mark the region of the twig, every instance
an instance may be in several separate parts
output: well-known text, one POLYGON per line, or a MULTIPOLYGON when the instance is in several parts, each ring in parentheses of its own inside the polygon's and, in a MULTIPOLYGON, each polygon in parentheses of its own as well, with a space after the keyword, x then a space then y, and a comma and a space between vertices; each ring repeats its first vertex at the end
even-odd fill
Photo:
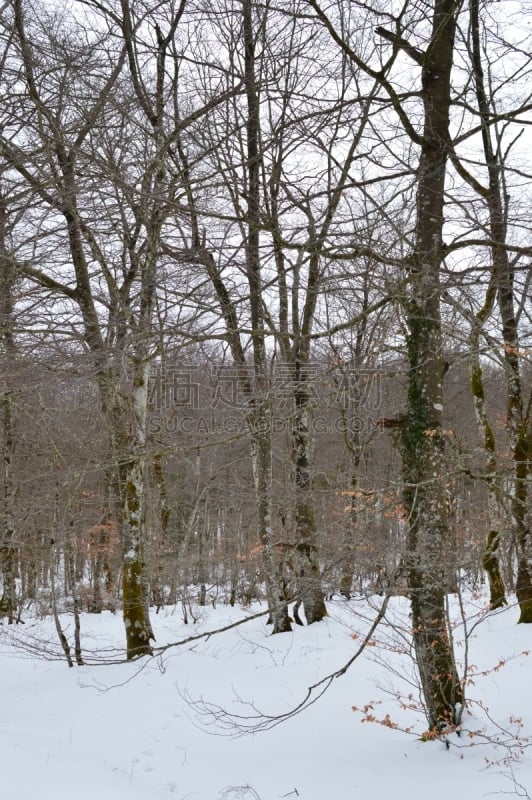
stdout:
POLYGON ((377 615, 363 641, 355 653, 341 668, 334 671, 308 687, 303 699, 288 711, 277 715, 269 715, 262 712, 253 705, 249 704, 256 713, 249 715, 231 714, 220 707, 202 700, 193 702, 187 695, 182 695, 187 702, 198 710, 200 715, 211 718, 222 727, 229 728, 231 732, 227 735, 237 737, 241 735, 269 730, 295 716, 319 700, 325 693, 334 681, 345 674, 362 653, 372 638, 378 626, 385 616, 391 595, 387 594, 382 603, 377 615))

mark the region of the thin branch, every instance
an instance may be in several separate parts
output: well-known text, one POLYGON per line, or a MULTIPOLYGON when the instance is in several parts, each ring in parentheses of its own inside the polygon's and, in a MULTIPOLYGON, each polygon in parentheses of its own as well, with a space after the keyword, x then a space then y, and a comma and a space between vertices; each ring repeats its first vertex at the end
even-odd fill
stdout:
POLYGON ((318 701, 325 693, 335 680, 343 676, 360 656, 371 641, 378 626, 385 617, 391 595, 387 594, 366 636, 353 656, 340 668, 332 672, 307 688, 306 693, 302 700, 286 712, 275 715, 270 715, 260 712, 253 704, 249 704, 255 713, 248 715, 233 714, 216 705, 203 701, 194 701, 189 697, 184 697, 197 710, 201 716, 210 717, 216 723, 230 731, 229 735, 236 737, 250 733, 256 733, 269 730, 294 717, 318 701))

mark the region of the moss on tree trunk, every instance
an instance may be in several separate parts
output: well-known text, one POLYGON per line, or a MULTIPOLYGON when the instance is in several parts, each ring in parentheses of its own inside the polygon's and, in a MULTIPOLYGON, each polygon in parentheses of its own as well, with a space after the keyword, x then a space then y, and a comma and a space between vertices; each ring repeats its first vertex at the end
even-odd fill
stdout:
POLYGON ((144 542, 143 479, 143 464, 141 456, 129 460, 122 468, 123 478, 121 483, 124 507, 122 525, 122 540, 123 554, 122 569, 123 615, 126 637, 127 659, 152 654, 150 642, 154 637, 149 617, 143 550, 144 542))
POLYGON ((457 672, 448 631, 445 597, 450 577, 446 565, 450 539, 446 486, 445 435, 442 427, 444 363, 440 309, 440 271, 443 258, 442 238, 446 163, 449 150, 449 116, 451 96, 450 87, 458 4, 455 0, 434 0, 431 38, 424 53, 417 53, 416 58, 421 67, 421 93, 424 109, 424 123, 418 172, 415 244, 408 261, 410 283, 406 307, 408 331, 408 395, 402 435, 404 498, 409 522, 407 559, 412 607, 413 638, 428 722, 433 731, 458 722, 457 704, 463 703, 463 691, 457 672))
POLYGON ((152 654, 151 640, 153 636, 151 625, 146 615, 145 592, 142 579, 143 573, 143 567, 141 559, 137 555, 124 559, 122 580, 123 598, 123 616, 126 635, 127 659, 132 659, 140 656, 152 654))
MULTIPOLYGON (((310 398, 304 368, 297 359, 294 364, 294 400, 295 410, 292 429, 293 445, 292 459, 294 464, 296 497, 295 510, 296 534, 295 567, 298 596, 303 605, 307 624, 312 624, 323 619, 327 614, 321 580, 316 542, 316 520, 311 498, 310 426, 310 398)), ((306 364, 306 352, 304 358, 306 364)))
POLYGON ((504 582, 499 567, 498 553, 500 537, 498 531, 490 530, 488 534, 487 542, 483 558, 483 567, 487 573, 490 591, 490 607, 492 610, 500 608, 507 604, 504 582))

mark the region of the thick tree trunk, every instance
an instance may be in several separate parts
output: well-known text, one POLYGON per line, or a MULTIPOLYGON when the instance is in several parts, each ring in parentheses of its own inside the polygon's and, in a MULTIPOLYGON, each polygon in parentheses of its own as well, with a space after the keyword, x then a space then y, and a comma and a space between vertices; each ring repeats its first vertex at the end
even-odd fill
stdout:
POLYGON ((446 567, 450 534, 445 486, 445 435, 442 429, 442 387, 444 371, 440 309, 439 273, 443 255, 442 237, 444 186, 449 143, 448 123, 450 103, 450 86, 457 8, 456 0, 435 0, 431 40, 422 58, 422 95, 424 107, 424 128, 418 172, 417 211, 414 251, 410 258, 410 289, 407 303, 408 345, 408 399, 402 439, 404 482, 404 498, 409 520, 408 549, 409 580, 412 608, 413 638, 428 722, 432 731, 458 722, 457 705, 463 702, 463 692, 454 661, 452 644, 449 638, 445 601, 448 582, 446 567))
POLYGON ((512 499, 512 517, 514 521, 518 562, 518 569, 516 585, 516 592, 520 608, 519 623, 532 623, 532 560, 530 536, 530 531, 527 523, 528 505, 528 487, 531 456, 531 434, 526 432, 524 419, 520 427, 513 454, 514 470, 514 495, 512 499))
POLYGON ((490 592, 490 609, 494 610, 503 607, 507 604, 504 581, 500 570, 498 555, 500 543, 500 534, 498 530, 490 529, 488 535, 482 563, 488 577, 490 592))
POLYGON ((429 725, 433 729, 458 722, 456 707, 463 700, 462 689, 455 666, 452 645, 449 639, 445 599, 449 583, 448 560, 449 525, 447 517, 448 509, 444 480, 446 470, 444 449, 445 444, 440 421, 442 366, 436 354, 441 351, 439 324, 427 316, 423 319, 410 319, 410 340, 409 345, 410 367, 408 409, 403 436, 403 464, 405 485, 404 496, 409 522, 407 563, 409 567, 409 586, 411 595, 413 635, 416 656, 429 725))
POLYGON ((122 529, 122 546, 123 550, 122 569, 123 616, 126 635, 127 657, 129 659, 142 655, 151 654, 150 640, 154 639, 147 606, 147 589, 145 579, 144 548, 144 498, 143 465, 141 457, 135 457, 120 465, 120 472, 123 508, 122 529))
POLYGON ((296 533, 295 568, 298 599, 302 602, 308 625, 321 620, 327 615, 321 583, 321 579, 316 542, 316 523, 311 498, 310 449, 310 399, 301 365, 296 361, 295 368, 295 389, 294 393, 295 409, 292 429, 296 495, 295 512, 296 533))
POLYGON ((122 564, 123 616, 126 633, 127 651, 128 659, 151 653, 150 642, 154 637, 149 617, 144 552, 146 532, 145 527, 145 455, 146 435, 148 368, 147 363, 141 363, 136 365, 133 389, 133 406, 131 413, 129 439, 126 457, 122 461, 119 452, 119 479, 123 514, 122 519, 122 541, 123 557, 122 564))
POLYGON ((122 584, 123 616, 126 635, 127 659, 151 653, 150 641, 154 638, 149 616, 144 550, 146 533, 145 527, 145 467, 146 423, 148 400, 148 363, 140 361, 134 364, 133 386, 127 393, 121 392, 119 376, 111 370, 100 376, 100 385, 103 401, 103 409, 108 419, 111 435, 111 447, 116 475, 113 485, 118 495, 117 502, 122 553, 122 584))

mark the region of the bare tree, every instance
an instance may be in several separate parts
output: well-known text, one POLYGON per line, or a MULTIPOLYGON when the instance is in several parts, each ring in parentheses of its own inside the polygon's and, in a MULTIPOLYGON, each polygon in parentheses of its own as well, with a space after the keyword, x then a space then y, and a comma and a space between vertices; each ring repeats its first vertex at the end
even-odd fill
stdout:
MULTIPOLYGON (((485 186, 468 173, 466 177, 485 202, 489 216, 488 231, 492 262, 492 273, 484 307, 477 315, 478 323, 484 322, 496 299, 500 316, 507 406, 507 426, 512 456, 512 488, 511 511, 518 558, 517 595, 521 611, 520 622, 532 622, 532 576, 530 562, 530 533, 527 522, 532 414, 532 401, 526 402, 521 373, 522 356, 520 342, 518 304, 516 300, 516 264, 520 256, 511 257, 507 246, 508 216, 508 203, 503 146, 500 136, 493 141, 493 122, 497 111, 491 106, 486 86, 481 41, 481 18, 479 0, 470 0, 471 60, 482 141, 483 156, 489 184, 485 186)), ((484 443, 488 458, 488 497, 491 507, 498 508, 497 490, 494 473, 494 447, 493 434, 482 405, 483 393, 478 355, 472 378, 472 387, 484 434, 484 443)), ((497 607, 505 599, 497 563, 499 533, 491 525, 484 563, 490 577, 492 606, 497 607)), ((523 111, 518 107, 512 114, 518 119, 523 111)))
POLYGON ((2 392, 0 398, 2 437, 2 462, 3 482, 2 515, 0 538, 0 572, 2 583, 2 593, 0 599, 0 614, 8 617, 9 623, 13 622, 16 610, 16 588, 15 584, 16 564, 15 519, 14 513, 16 489, 13 473, 16 437, 13 396, 15 389, 12 383, 16 352, 14 330, 14 292, 17 279, 16 263, 9 248, 9 235, 11 223, 8 210, 9 202, 9 187, 2 182, 0 186, 0 366, 2 373, 2 392))
POLYGON ((416 193, 416 217, 411 251, 406 262, 409 282, 403 299, 408 330, 408 382, 406 411, 401 423, 401 445, 403 457, 404 500, 408 513, 409 534, 407 559, 412 607, 414 645, 430 728, 457 723, 463 695, 449 639, 445 605, 447 586, 444 555, 449 537, 445 483, 445 433, 442 427, 444 360, 440 306, 440 271, 444 255, 442 235, 446 165, 450 149, 449 116, 451 101, 451 75, 458 3, 451 0, 436 0, 431 6, 432 19, 423 21, 428 28, 426 45, 422 48, 410 44, 403 35, 402 16, 395 18, 396 31, 378 27, 377 33, 392 44, 394 55, 403 50, 421 70, 421 109, 424 130, 418 133, 387 74, 390 65, 379 72, 363 61, 352 49, 333 20, 315 0, 309 0, 309 4, 326 26, 332 37, 357 65, 379 81, 406 132, 419 150, 416 193))
POLYGON ((149 365, 156 350, 152 326, 157 285, 161 233, 177 188, 164 169, 169 148, 180 132, 219 101, 212 98, 183 118, 177 118, 172 93, 177 81, 167 73, 165 57, 185 8, 184 2, 171 16, 133 19, 129 4, 102 10, 96 3, 90 20, 95 30, 90 38, 81 22, 69 17, 47 27, 46 14, 36 14, 30 24, 22 0, 14 0, 10 27, 19 59, 11 68, 26 89, 22 99, 14 95, 8 109, 10 128, 1 141, 4 159, 24 178, 40 205, 41 223, 66 260, 62 272, 49 262, 49 254, 41 246, 39 256, 46 263, 41 267, 29 258, 21 266, 26 277, 77 311, 73 334, 83 341, 90 357, 90 368, 99 387, 102 406, 110 438, 112 480, 121 532, 123 609, 129 658, 151 652, 153 634, 148 613, 145 562, 146 433, 149 365), (30 124, 23 124, 23 115, 29 115, 30 124), (169 26, 164 36, 161 31, 165 22, 169 26))

